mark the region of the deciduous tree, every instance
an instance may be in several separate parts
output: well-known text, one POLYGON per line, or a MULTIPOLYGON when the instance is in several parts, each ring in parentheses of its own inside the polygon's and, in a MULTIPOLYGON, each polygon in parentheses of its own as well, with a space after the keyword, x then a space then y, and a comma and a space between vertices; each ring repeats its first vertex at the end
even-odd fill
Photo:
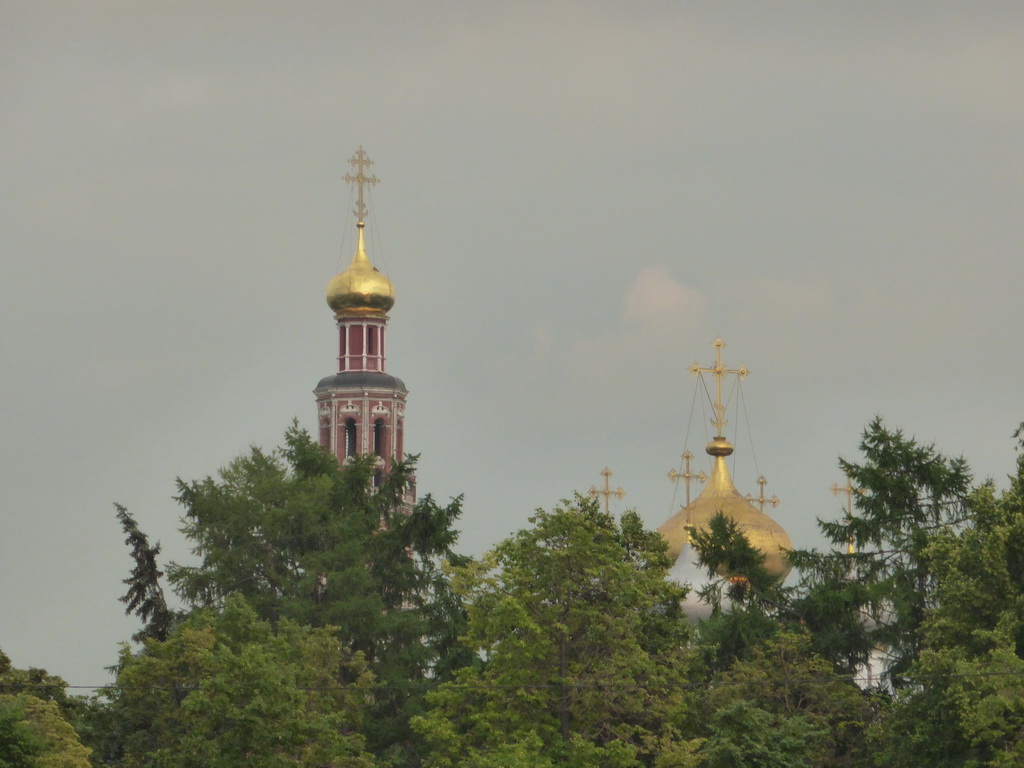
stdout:
POLYGON ((695 696, 686 689, 693 664, 689 631, 680 607, 684 592, 665 578, 668 566, 664 544, 656 534, 645 530, 634 512, 624 514, 621 527, 593 501, 579 497, 548 512, 538 510, 529 527, 499 544, 479 562, 457 569, 453 583, 468 605, 469 623, 466 642, 480 660, 427 696, 432 711, 413 722, 432 747, 428 764, 439 767, 492 765, 571 766, 685 766, 695 764, 695 742, 683 738, 694 726, 695 696))
POLYGON ((67 695, 65 681, 36 668, 24 670, 14 668, 7 656, 0 650, 0 765, 4 768, 88 768, 90 749, 83 745, 75 728, 70 719, 76 719, 82 708, 78 701, 67 695))
POLYGON ((122 735, 119 754, 110 756, 121 766, 158 766, 162 768, 199 768, 203 766, 247 766, 253 768, 310 767, 369 768, 376 763, 366 751, 360 731, 372 678, 361 654, 348 652, 331 629, 304 627, 284 618, 274 626, 259 618, 241 595, 228 597, 221 611, 196 610, 162 642, 148 639, 142 654, 123 647, 115 686, 105 694, 111 699, 112 723, 122 735))
POLYGON ((760 766, 764 768, 797 768, 855 766, 865 765, 870 755, 865 732, 875 716, 872 697, 857 687, 851 678, 836 676, 833 665, 812 652, 810 638, 806 633, 780 632, 761 645, 751 648, 749 655, 715 680, 709 698, 710 736, 702 751, 710 768, 731 768, 735 766, 760 766))

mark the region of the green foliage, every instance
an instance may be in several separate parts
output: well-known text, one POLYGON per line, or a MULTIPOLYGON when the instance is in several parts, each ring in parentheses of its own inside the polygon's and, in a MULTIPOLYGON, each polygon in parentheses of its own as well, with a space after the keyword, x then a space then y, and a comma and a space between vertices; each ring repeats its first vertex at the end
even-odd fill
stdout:
POLYGON ((1024 763, 1024 734, 1020 725, 1024 720, 1024 455, 1020 455, 1008 490, 998 496, 990 483, 973 492, 968 503, 969 519, 966 525, 936 532, 930 539, 926 555, 932 569, 933 603, 919 631, 923 651, 907 675, 914 685, 899 692, 890 717, 875 730, 881 758, 892 766, 1016 766, 1024 763))
POLYGON ((256 448, 233 461, 215 477, 192 482, 178 481, 178 499, 185 509, 184 530, 201 562, 194 566, 172 564, 167 568, 171 585, 188 606, 217 609, 231 593, 243 595, 260 617, 274 623, 287 619, 311 627, 332 626, 345 647, 363 655, 381 684, 372 697, 373 714, 365 725, 372 750, 402 762, 418 748, 406 723, 421 707, 423 688, 450 677, 469 657, 456 641, 464 625, 464 613, 441 570, 441 561, 464 562, 452 549, 458 536, 453 526, 461 511, 461 499, 442 507, 427 495, 410 508, 405 502, 405 492, 415 461, 397 462, 378 488, 373 486, 375 456, 361 457, 339 466, 337 459, 314 443, 306 432, 293 426, 286 435, 284 448, 271 454, 256 448))
POLYGON ((871 648, 881 647, 888 653, 888 673, 896 678, 907 670, 922 650, 921 626, 935 601, 936 580, 929 545, 936 533, 961 528, 967 519, 966 501, 972 477, 963 458, 950 459, 937 452, 933 445, 921 445, 898 430, 888 430, 877 417, 864 432, 860 447, 865 457, 861 463, 840 460, 840 466, 858 490, 855 515, 838 522, 819 521, 819 526, 838 551, 833 553, 793 552, 790 559, 804 573, 803 596, 796 607, 810 629, 824 640, 816 649, 849 668, 864 663, 871 648), (849 554, 846 550, 851 542, 856 552, 849 554), (849 638, 845 644, 839 640, 843 633, 849 638))
POLYGON ((132 636, 133 641, 140 642, 147 638, 165 640, 174 620, 173 612, 168 608, 160 579, 164 575, 157 565, 157 557, 160 552, 160 544, 150 545, 148 538, 140 529, 126 508, 119 504, 115 504, 118 519, 126 536, 125 542, 130 548, 135 565, 129 577, 123 581, 130 588, 120 599, 126 606, 126 614, 134 614, 143 621, 143 628, 132 636))
POLYGON ((0 650, 0 768, 88 768, 90 750, 82 744, 76 731, 69 718, 75 719, 81 708, 77 701, 67 696, 64 681, 36 668, 25 670, 15 669, 6 655, 0 650))
POLYGON ((857 577, 850 562, 854 559, 843 554, 823 555, 819 553, 793 552, 790 557, 801 566, 801 584, 794 592, 792 610, 799 618, 800 624, 811 632, 813 649, 836 665, 837 670, 847 674, 853 674, 864 669, 875 648, 875 640, 869 620, 869 608, 877 587, 857 577))
POLYGON ((32 768, 38 755, 45 751, 46 746, 43 740, 32 727, 27 718, 27 704, 30 697, 24 694, 15 696, 0 693, 0 768, 32 768))
POLYGON ((988 483, 970 492, 967 466, 874 420, 863 434, 861 462, 841 462, 861 494, 852 518, 819 524, 839 552, 791 552, 802 581, 785 589, 733 522, 720 515, 693 537, 704 567, 731 578, 714 580, 701 594, 714 610, 694 638, 681 608, 684 591, 666 580, 665 544, 630 512, 619 523, 581 496, 533 519, 477 562, 453 553, 459 501, 442 508, 427 497, 411 509, 403 501, 412 462, 403 462, 374 490, 372 456, 340 465, 295 427, 277 453, 252 450, 212 478, 178 485, 186 530, 200 564, 168 567, 170 583, 193 612, 176 628, 165 622, 154 548, 120 507, 119 515, 136 563, 124 603, 145 622, 143 651, 122 653, 117 684, 106 706, 84 707, 66 698, 64 682, 39 670, 18 671, 0 654, 0 766, 39 765, 45 755, 78 759, 72 721, 98 750, 93 759, 120 766, 429 766, 435 768, 722 768, 734 766, 1005 767, 1024 764, 1024 457, 1006 493, 988 483), (888 651, 894 689, 865 693, 851 681, 878 645, 888 651))
POLYGON ((708 702, 711 713, 710 736, 702 751, 711 768, 730 768, 734 766, 862 766, 867 756, 865 732, 874 715, 871 698, 848 678, 837 677, 831 664, 811 651, 810 637, 805 634, 781 632, 759 647, 752 648, 748 659, 739 662, 715 681, 708 702))
POLYGON ((229 597, 220 612, 196 611, 163 642, 147 640, 144 652, 134 656, 126 646, 122 651, 116 685, 107 695, 111 699, 112 721, 124 736, 116 762, 126 768, 143 765, 164 768, 198 768, 202 766, 248 766, 254 768, 325 765, 368 768, 376 763, 365 751, 360 729, 372 678, 361 655, 347 652, 330 628, 309 628, 284 619, 275 626, 260 619, 241 596, 229 597))
POLYGON ((625 513, 621 527, 593 501, 578 497, 549 512, 537 511, 531 526, 499 544, 480 561, 454 569, 453 585, 467 605, 469 624, 464 642, 480 660, 428 695, 430 713, 413 721, 432 747, 428 765, 441 767, 499 765, 627 767, 639 765, 690 766, 696 744, 678 738, 691 724, 695 702, 682 688, 693 665, 688 629, 680 608, 685 592, 665 579, 668 565, 664 544, 656 534, 644 530, 635 513, 625 513))
POLYGON ((0 694, 14 695, 27 693, 39 699, 56 703, 65 716, 73 719, 79 707, 80 701, 67 695, 67 683, 58 676, 50 675, 45 669, 35 668, 20 669, 13 667, 11 659, 0 649, 0 694))
POLYGON ((707 595, 714 611, 722 611, 722 585, 731 604, 750 603, 771 609, 777 601, 777 592, 782 578, 774 576, 767 570, 763 553, 751 545, 736 522, 719 511, 709 521, 707 529, 696 529, 691 532, 693 544, 698 553, 701 565, 708 569, 709 576, 725 573, 729 575, 717 582, 718 589, 710 590, 707 595))
POLYGON ((721 671, 729 668, 737 659, 745 657, 749 650, 764 643, 784 626, 790 618, 788 592, 782 587, 782 577, 770 573, 765 566, 764 555, 750 543, 732 519, 719 512, 709 522, 707 529, 692 531, 693 543, 701 562, 712 580, 698 592, 701 599, 712 606, 712 615, 699 626, 700 646, 703 650, 705 663, 710 671, 721 671), (720 577, 720 573, 727 573, 729 577, 720 577))

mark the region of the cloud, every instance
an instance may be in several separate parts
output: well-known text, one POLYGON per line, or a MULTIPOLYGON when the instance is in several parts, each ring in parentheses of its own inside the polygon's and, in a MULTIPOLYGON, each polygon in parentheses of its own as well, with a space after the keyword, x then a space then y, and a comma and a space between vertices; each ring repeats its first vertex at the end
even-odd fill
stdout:
POLYGON ((668 405, 664 387, 650 388, 651 381, 670 381, 684 369, 677 347, 680 327, 693 325, 701 318, 707 301, 701 293, 680 283, 665 267, 643 267, 627 288, 621 315, 600 331, 569 327, 564 324, 539 323, 524 328, 514 348, 487 366, 492 392, 499 389, 517 425, 522 422, 521 414, 527 411, 549 423, 581 422, 591 418, 601 418, 612 424, 631 417, 621 407, 624 393, 643 393, 649 408, 662 414, 668 405))
POLYGON ((668 329, 677 327, 681 324, 692 324, 701 318, 707 300, 701 293, 684 285, 674 278, 666 267, 646 267, 640 271, 626 298, 623 309, 623 321, 630 326, 657 327, 668 329))

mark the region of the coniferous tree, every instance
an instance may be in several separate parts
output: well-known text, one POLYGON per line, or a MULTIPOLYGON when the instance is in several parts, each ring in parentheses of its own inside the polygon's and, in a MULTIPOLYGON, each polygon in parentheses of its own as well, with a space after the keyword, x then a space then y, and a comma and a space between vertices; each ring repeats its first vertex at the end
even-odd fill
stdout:
POLYGON ((1007 491, 998 494, 990 481, 973 492, 966 506, 969 518, 965 525, 937 532, 930 540, 927 552, 934 584, 933 602, 920 628, 921 653, 906 675, 911 684, 897 692, 890 714, 875 730, 879 756, 888 765, 904 768, 931 766, 1016 766, 1024 764, 1024 598, 1024 451, 1024 440, 1019 447, 1016 472, 1007 491))
POLYGON ((710 672, 724 671, 786 627, 793 624, 795 617, 790 607, 790 592, 783 587, 781 575, 772 573, 766 568, 764 554, 752 546, 734 521, 720 512, 709 521, 708 529, 692 531, 691 537, 701 564, 711 579, 698 593, 701 599, 712 607, 711 617, 699 624, 698 635, 706 666, 710 672))
POLYGON ((866 428, 860 446, 865 458, 860 462, 841 460, 839 464, 857 490, 855 513, 847 519, 832 522, 819 519, 819 526, 834 546, 833 553, 798 551, 790 554, 790 560, 803 574, 802 595, 795 607, 813 634, 829 641, 815 647, 834 661, 852 667, 865 663, 872 648, 884 650, 889 674, 896 682, 922 651, 921 626, 936 600, 934 564, 929 546, 937 534, 962 527, 968 520, 966 502, 972 477, 964 459, 943 457, 932 445, 922 445, 899 430, 889 430, 878 417, 866 428), (838 641, 842 632, 848 641, 838 641))
POLYGON ((356 457, 339 466, 338 459, 314 443, 305 431, 292 426, 280 451, 268 453, 256 448, 231 463, 215 477, 192 482, 178 481, 178 499, 185 509, 183 530, 200 560, 198 565, 170 564, 167 575, 176 592, 189 607, 219 608, 230 594, 242 594, 260 617, 273 623, 287 619, 313 627, 331 626, 347 648, 364 656, 376 678, 372 715, 364 722, 371 750, 401 764, 415 764, 416 738, 408 729, 408 717, 421 711, 423 690, 450 676, 468 657, 455 640, 464 625, 464 613, 442 570, 441 561, 462 562, 453 548, 458 534, 452 527, 461 510, 459 498, 442 507, 427 495, 410 508, 404 495, 415 460, 395 461, 392 470, 375 486, 375 456, 356 457))
POLYGON ((139 528, 133 516, 121 504, 115 504, 118 519, 126 536, 125 542, 130 548, 135 565, 129 577, 123 581, 128 587, 128 591, 120 599, 126 606, 125 613, 136 615, 143 623, 143 627, 131 637, 134 641, 141 642, 145 639, 165 640, 174 620, 174 614, 168 607, 160 580, 164 573, 158 568, 157 557, 160 552, 160 544, 150 545, 148 538, 139 528))

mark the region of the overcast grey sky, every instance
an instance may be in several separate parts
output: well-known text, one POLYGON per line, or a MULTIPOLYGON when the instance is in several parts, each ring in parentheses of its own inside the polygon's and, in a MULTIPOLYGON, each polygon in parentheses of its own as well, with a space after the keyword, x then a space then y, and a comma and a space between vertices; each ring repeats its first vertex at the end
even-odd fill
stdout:
POLYGON ((712 363, 714 336, 726 339, 725 362, 752 370, 742 388, 748 413, 732 416, 737 486, 753 493, 758 472, 783 502, 774 513, 798 546, 818 543, 813 519, 838 513, 836 456, 855 457, 860 430, 877 413, 1003 483, 1016 458, 1010 434, 1023 418, 1024 359, 1018 347, 1024 274, 1024 6, 1016 2, 643 2, 1 2, 0 7, 0 422, 3 513, 0 531, 0 645, 19 666, 40 665, 78 685, 104 684, 118 645, 136 629, 117 600, 131 564, 111 504, 122 502, 171 559, 186 559, 173 480, 211 474, 250 445, 276 446, 293 417, 314 426, 313 386, 335 370, 335 329, 323 290, 354 248, 347 159, 360 144, 377 163, 368 251, 397 287, 389 339, 389 370, 408 384, 407 448, 422 454, 418 487, 443 499, 464 492, 463 548, 477 554, 524 524, 533 510, 597 483, 606 464, 644 520, 656 527, 674 511, 669 471, 687 446, 701 457, 708 430, 700 409, 691 422, 692 362, 712 363))

